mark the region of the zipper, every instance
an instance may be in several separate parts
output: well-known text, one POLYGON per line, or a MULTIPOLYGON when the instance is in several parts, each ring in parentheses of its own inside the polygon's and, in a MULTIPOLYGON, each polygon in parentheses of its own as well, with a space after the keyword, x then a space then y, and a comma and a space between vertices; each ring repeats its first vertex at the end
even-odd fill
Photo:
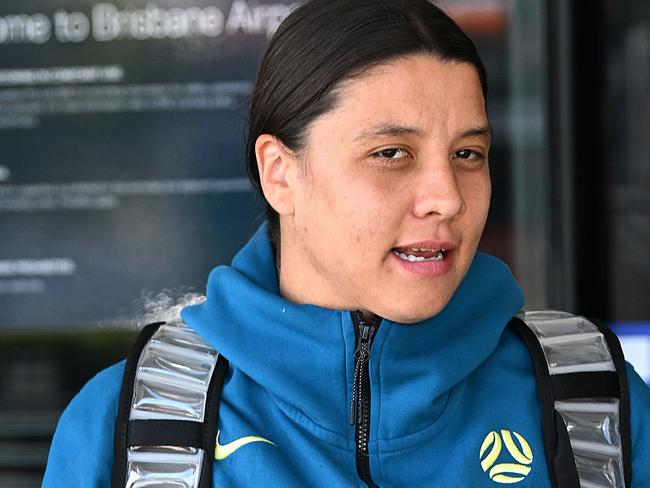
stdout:
POLYGON ((370 357, 370 350, 374 336, 379 326, 379 320, 373 319, 367 324, 361 311, 357 310, 352 312, 352 318, 355 329, 355 338, 356 342, 354 355, 355 363, 349 421, 350 425, 356 425, 355 431, 356 451, 356 466, 358 475, 366 484, 370 488, 379 488, 372 480, 370 470, 368 449, 370 428, 370 402, 371 398, 370 381, 368 365, 370 357))

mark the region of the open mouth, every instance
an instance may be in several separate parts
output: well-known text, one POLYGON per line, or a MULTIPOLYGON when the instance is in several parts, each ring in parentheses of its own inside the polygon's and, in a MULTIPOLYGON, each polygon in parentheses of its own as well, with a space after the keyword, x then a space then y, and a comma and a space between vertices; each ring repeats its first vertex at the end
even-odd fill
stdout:
POLYGON ((399 248, 394 248, 390 251, 403 261, 414 262, 437 261, 443 260, 447 252, 447 249, 429 249, 421 248, 401 247, 399 248))

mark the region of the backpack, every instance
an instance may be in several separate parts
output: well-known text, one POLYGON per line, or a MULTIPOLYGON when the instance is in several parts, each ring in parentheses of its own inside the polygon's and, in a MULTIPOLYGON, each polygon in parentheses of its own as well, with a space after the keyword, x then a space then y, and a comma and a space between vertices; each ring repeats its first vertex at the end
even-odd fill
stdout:
MULTIPOLYGON (((544 447, 552 488, 623 488, 632 486, 629 390, 623 353, 616 335, 602 324, 563 312, 546 310, 519 313, 508 324, 524 342, 532 358, 541 408, 544 447)), ((212 459, 215 447, 219 403, 228 361, 183 322, 177 320, 148 325, 141 332, 128 355, 119 399, 114 445, 113 488, 140 486, 181 486, 191 488, 212 488, 212 459)))

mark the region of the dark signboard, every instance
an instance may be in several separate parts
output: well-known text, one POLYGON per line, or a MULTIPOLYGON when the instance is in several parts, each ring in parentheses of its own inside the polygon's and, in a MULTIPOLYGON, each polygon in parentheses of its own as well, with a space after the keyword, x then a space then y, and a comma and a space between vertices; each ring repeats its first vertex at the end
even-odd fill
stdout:
POLYGON ((278 24, 290 10, 293 3, 238 0, 93 1, 87 0, 2 0, 0 16, 0 326, 86 326, 117 321, 144 290, 202 288, 211 267, 228 261, 260 222, 261 206, 245 176, 243 143, 246 112, 260 53, 278 24))

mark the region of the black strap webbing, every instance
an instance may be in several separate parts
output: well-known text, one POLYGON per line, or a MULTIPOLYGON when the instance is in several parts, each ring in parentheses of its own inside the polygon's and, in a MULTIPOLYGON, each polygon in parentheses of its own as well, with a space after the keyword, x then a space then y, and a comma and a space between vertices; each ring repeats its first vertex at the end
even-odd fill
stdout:
POLYGON ((212 488, 213 456, 214 456, 219 405, 224 381, 229 362, 223 356, 219 355, 209 383, 205 409, 205 422, 171 420, 147 419, 129 420, 136 372, 139 359, 145 346, 162 323, 145 326, 132 347, 127 358, 120 394, 115 428, 114 453, 114 461, 112 477, 112 488, 125 488, 127 473, 127 451, 130 446, 172 446, 201 448, 205 451, 206 459, 202 466, 199 484, 199 488, 212 488))
POLYGON ((554 400, 564 400, 576 398, 618 398, 620 390, 619 385, 619 378, 616 372, 606 371, 597 371, 595 372, 585 372, 558 374, 550 376, 554 400))
POLYGON ((127 446, 165 446, 186 447, 203 448, 202 431, 202 422, 174 420, 146 419, 129 420, 127 436, 127 446))
POLYGON ((222 388, 229 363, 223 355, 219 354, 217 362, 213 371, 208 389, 205 414, 205 420, 202 425, 202 438, 203 448, 206 454, 207 458, 211 462, 204 462, 203 464, 199 488, 212 488, 213 462, 215 450, 219 406, 221 398, 222 388))

